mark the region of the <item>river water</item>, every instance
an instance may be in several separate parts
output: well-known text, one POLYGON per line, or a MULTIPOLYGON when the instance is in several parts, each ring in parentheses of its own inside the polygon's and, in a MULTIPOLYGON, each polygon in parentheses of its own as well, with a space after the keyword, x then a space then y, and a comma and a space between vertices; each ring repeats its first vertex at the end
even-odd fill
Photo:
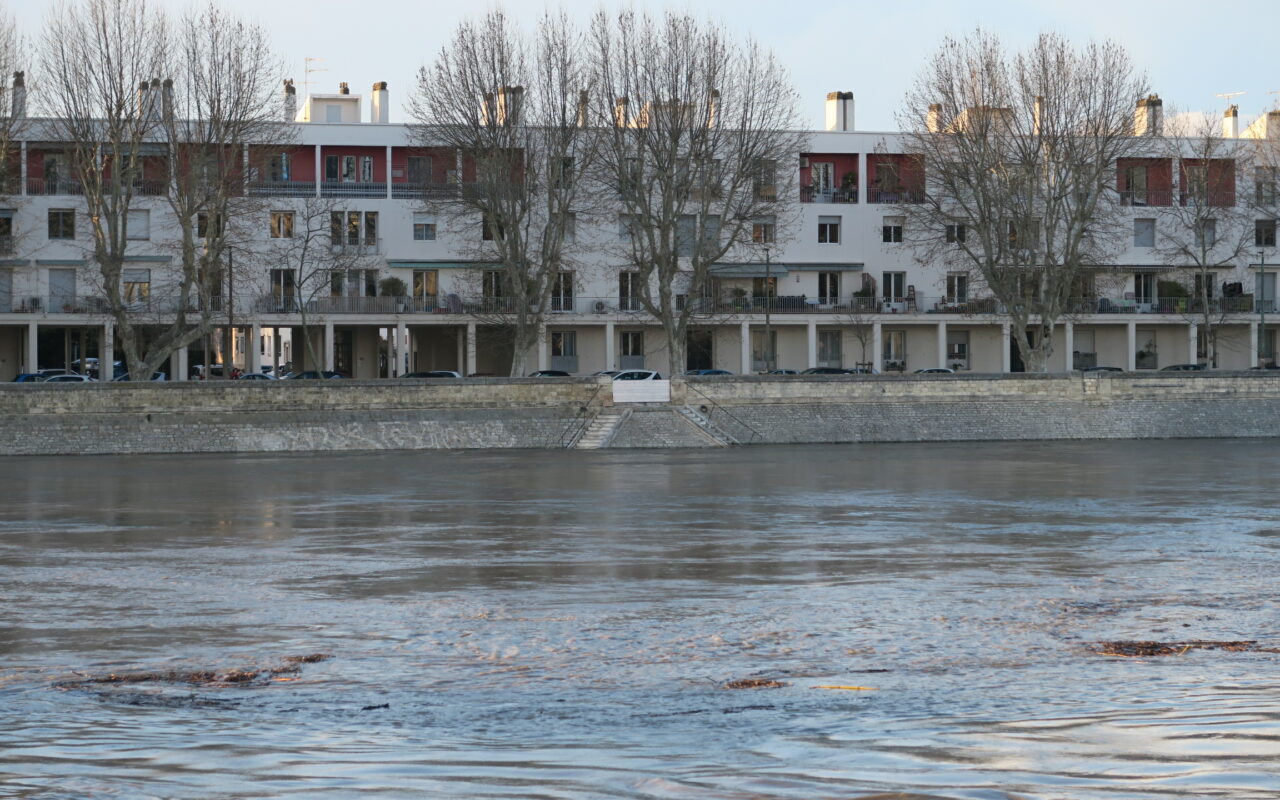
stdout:
POLYGON ((1279 442, 1236 441, 822 446, 683 451, 393 453, 285 456, 170 456, 0 459, 0 797, 79 798, 853 798, 884 793, 972 800, 1023 798, 1273 798, 1280 794, 1280 653, 1191 650, 1173 656, 1123 659, 1093 652, 1098 640, 1242 640, 1280 646, 1279 442), (83 682, 111 672, 263 669, 309 652, 332 657, 270 679, 235 685, 83 682), (725 689, 727 681, 778 680, 780 688, 725 689))

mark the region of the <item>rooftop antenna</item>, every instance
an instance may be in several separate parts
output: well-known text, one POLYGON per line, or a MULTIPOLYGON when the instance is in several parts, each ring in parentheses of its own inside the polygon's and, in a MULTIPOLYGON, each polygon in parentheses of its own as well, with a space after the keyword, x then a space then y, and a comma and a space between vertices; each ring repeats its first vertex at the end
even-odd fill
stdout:
MULTIPOLYGON (((320 63, 324 61, 324 58, 316 57, 304 57, 304 77, 303 86, 308 87, 316 82, 310 81, 309 76, 313 73, 328 71, 327 68, 319 67, 313 67, 312 63, 320 63)), ((306 89, 307 93, 309 93, 309 89, 306 89)))
POLYGON ((1236 92, 1217 93, 1215 96, 1222 98, 1227 101, 1227 105, 1231 105, 1231 99, 1234 97, 1246 94, 1246 91, 1234 91, 1236 92))

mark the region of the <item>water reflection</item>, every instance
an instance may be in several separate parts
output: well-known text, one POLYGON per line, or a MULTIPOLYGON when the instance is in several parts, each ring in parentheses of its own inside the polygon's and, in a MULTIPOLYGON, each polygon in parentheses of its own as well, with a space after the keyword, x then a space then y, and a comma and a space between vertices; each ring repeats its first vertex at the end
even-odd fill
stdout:
POLYGON ((1275 654, 1195 652, 1171 659, 1103 659, 1085 646, 1101 639, 1276 639, 1273 590, 1280 530, 1270 499, 1280 448, 1262 441, 795 447, 707 452, 433 453, 0 460, 0 697, 9 718, 0 729, 0 776, 27 796, 224 796, 298 793, 310 797, 808 797, 900 791, 945 798, 1273 797, 1280 713, 1275 654), (314 650, 335 655, 289 682, 243 689, 144 686, 94 693, 50 688, 76 672, 248 665, 314 650), (725 691, 724 680, 768 675, 789 685, 775 690, 725 691), (872 693, 815 689, 830 684, 874 686, 872 693))

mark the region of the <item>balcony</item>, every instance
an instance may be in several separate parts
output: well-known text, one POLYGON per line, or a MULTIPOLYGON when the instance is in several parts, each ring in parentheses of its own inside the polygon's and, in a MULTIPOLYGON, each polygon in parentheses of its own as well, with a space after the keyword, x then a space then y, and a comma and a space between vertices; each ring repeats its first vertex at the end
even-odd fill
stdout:
POLYGON ((858 202, 858 187, 853 187, 837 189, 820 189, 810 186, 800 188, 800 202, 805 203, 820 203, 849 204, 858 202))
POLYGON ((73 196, 79 196, 83 194, 81 184, 76 180, 53 178, 29 178, 26 182, 26 194, 36 196, 66 195, 73 196))
POLYGON ((387 194, 387 184, 383 182, 373 182, 367 183, 336 181, 324 181, 321 185, 321 196, 326 197, 359 198, 385 198, 387 194))
POLYGON ((1206 192, 1184 191, 1180 193, 1180 202, 1181 206, 1194 205, 1206 205, 1210 207, 1231 207, 1236 205, 1235 190, 1210 190, 1206 192))
POLYGON ((1173 202, 1173 190, 1127 190, 1119 192, 1121 206, 1145 207, 1156 206, 1171 206, 1173 202))
POLYGON ((291 197, 302 198, 315 196, 316 184, 312 181, 259 181, 248 183, 247 192, 250 196, 275 197, 291 197))
POLYGON ((912 204, 924 202, 924 189, 908 189, 904 188, 888 189, 868 188, 868 202, 874 204, 912 204))
POLYGON ((331 241, 330 249, 332 254, 341 254, 361 256, 379 255, 382 251, 380 238, 349 238, 344 240, 340 239, 331 241))

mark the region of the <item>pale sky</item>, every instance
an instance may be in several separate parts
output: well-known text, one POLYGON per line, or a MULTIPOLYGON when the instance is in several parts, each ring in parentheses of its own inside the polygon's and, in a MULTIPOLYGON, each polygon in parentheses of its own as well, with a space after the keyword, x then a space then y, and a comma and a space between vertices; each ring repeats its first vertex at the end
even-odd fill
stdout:
MULTIPOLYGON (((722 22, 738 33, 755 36, 787 63, 800 96, 801 114, 812 128, 821 128, 825 93, 838 90, 854 92, 857 130, 893 131, 904 91, 945 34, 960 35, 981 24, 1019 47, 1047 29, 1079 39, 1112 37, 1127 47, 1169 109, 1221 112, 1228 102, 1214 95, 1238 90, 1242 125, 1280 99, 1280 55, 1274 40, 1280 32, 1280 0, 1047 0, 1001 1, 897 0, 828 2, 767 0, 690 0, 681 4, 639 0, 632 5, 639 9, 677 8, 722 22)), ((302 93, 304 57, 324 58, 311 78, 314 91, 333 92, 341 80, 366 97, 374 81, 388 81, 392 99, 391 121, 405 121, 401 104, 414 84, 418 68, 431 62, 458 20, 485 11, 490 4, 468 0, 220 0, 221 4, 267 26, 302 93)), ((52 3, 48 0, 0 0, 28 34, 36 33, 52 3)), ((532 21, 547 3, 512 0, 502 5, 516 18, 532 21)), ((584 23, 601 4, 600 0, 564 0, 563 7, 584 23)), ((150 0, 153 4, 177 10, 186 7, 186 0, 150 0)))

